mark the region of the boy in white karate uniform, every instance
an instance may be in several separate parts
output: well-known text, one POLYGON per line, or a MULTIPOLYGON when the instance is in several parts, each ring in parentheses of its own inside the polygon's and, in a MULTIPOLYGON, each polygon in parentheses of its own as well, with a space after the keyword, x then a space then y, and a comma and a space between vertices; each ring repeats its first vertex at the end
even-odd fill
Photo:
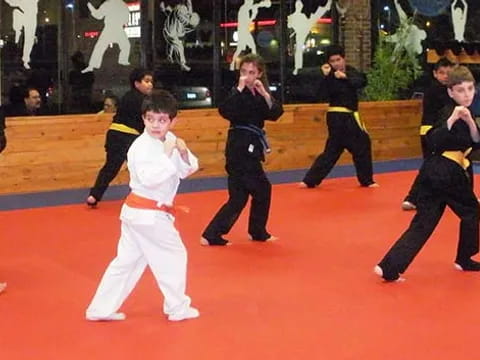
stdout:
POLYGON ((198 310, 190 306, 191 299, 185 294, 186 282, 187 256, 185 247, 174 225, 174 211, 173 202, 180 180, 190 175, 198 169, 198 160, 188 149, 185 142, 169 131, 176 121, 177 105, 172 95, 164 90, 143 102, 142 111, 146 131, 133 142, 127 157, 131 190, 121 210, 121 232, 116 257, 109 265, 91 303, 86 310, 86 319, 92 321, 124 320, 126 315, 118 311, 122 304, 133 289, 143 273, 147 265, 151 268, 153 274, 164 297, 163 311, 172 322, 199 317, 198 310))

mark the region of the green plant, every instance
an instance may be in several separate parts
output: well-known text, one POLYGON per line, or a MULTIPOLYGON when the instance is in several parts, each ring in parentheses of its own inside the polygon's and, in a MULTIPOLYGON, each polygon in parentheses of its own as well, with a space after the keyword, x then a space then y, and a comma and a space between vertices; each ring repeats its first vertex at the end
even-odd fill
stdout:
POLYGON ((412 19, 408 19, 407 23, 401 25, 397 31, 395 41, 388 41, 386 36, 380 35, 379 40, 374 55, 372 68, 367 74, 368 84, 365 90, 365 94, 366 100, 375 101, 382 101, 399 99, 402 90, 406 90, 409 86, 421 73, 421 67, 415 53, 409 50, 407 45, 408 39, 409 29, 412 19))

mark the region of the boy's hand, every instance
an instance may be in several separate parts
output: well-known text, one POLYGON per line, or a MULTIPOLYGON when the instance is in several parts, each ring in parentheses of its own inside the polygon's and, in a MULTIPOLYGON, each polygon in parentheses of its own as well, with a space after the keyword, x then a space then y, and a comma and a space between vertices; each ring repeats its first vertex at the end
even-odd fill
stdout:
POLYGON ((184 140, 180 138, 177 137, 176 142, 176 147, 181 155, 187 154, 188 153, 188 149, 186 144, 184 140))
POLYGON ((254 87, 257 92, 261 95, 265 97, 268 93, 265 89, 264 85, 262 81, 258 79, 257 78, 254 82, 254 87))
POLYGON ((237 88, 240 92, 242 92, 246 85, 246 81, 247 77, 245 76, 240 76, 239 79, 238 83, 237 88))
POLYGON ((170 138, 168 136, 164 142, 164 148, 165 154, 169 157, 172 155, 173 149, 177 147, 176 140, 177 139, 170 138))
POLYGON ((331 66, 327 63, 326 63, 321 66, 321 69, 324 76, 328 76, 330 74, 331 70, 331 66))
POLYGON ((468 109, 463 106, 456 106, 447 121, 447 125, 448 129, 452 129, 451 128, 456 121, 460 119, 464 120, 464 117, 466 117, 466 113, 464 112, 468 112, 469 113, 468 109))
POLYGON ((339 70, 335 71, 334 74, 335 78, 340 79, 345 79, 347 77, 345 73, 339 70))
POLYGON ((182 160, 188 164, 190 164, 189 160, 188 149, 188 148, 184 140, 180 138, 177 138, 176 141, 176 147, 179 152, 182 159, 182 160))

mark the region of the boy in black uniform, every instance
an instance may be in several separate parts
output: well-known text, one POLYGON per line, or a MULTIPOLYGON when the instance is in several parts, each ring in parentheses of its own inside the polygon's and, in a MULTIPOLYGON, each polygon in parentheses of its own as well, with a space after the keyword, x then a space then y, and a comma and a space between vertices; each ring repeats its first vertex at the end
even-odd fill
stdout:
MULTIPOLYGON (((448 75, 454 64, 446 58, 442 58, 434 65, 433 74, 434 79, 432 84, 425 92, 423 99, 423 108, 420 132, 421 145, 424 160, 431 155, 432 151, 426 140, 426 134, 438 119, 439 113, 442 108, 452 102, 448 94, 446 84, 448 80, 448 75)), ((416 205, 418 193, 418 176, 417 176, 407 196, 402 203, 402 209, 407 211, 416 209, 416 205)))
POLYGON ((426 134, 427 140, 432 147, 433 154, 426 159, 419 172, 419 186, 417 212, 409 227, 375 268, 375 273, 388 281, 397 281, 426 242, 436 227, 447 205, 461 219, 460 224, 459 240, 455 264, 456 269, 467 271, 480 271, 480 263, 470 258, 479 252, 479 221, 480 211, 479 204, 471 186, 471 176, 467 170, 470 164, 466 157, 473 147, 480 148, 480 138, 479 129, 468 108, 472 102, 475 90, 474 85, 474 79, 470 71, 465 66, 460 66, 453 69, 449 75, 447 84, 449 96, 455 101, 442 110, 439 120, 426 134))
POLYGON ((5 126, 6 128, 5 121, 5 115, 3 106, 0 106, 0 153, 5 149, 7 141, 6 139, 5 132, 5 126))
POLYGON ((218 212, 202 234, 201 245, 226 245, 230 243, 221 237, 230 231, 246 204, 250 194, 252 198, 249 220, 248 231, 252 240, 261 241, 272 241, 278 239, 266 231, 271 199, 271 184, 266 176, 261 163, 264 159, 264 153, 270 151, 263 128, 265 120, 275 121, 283 114, 283 107, 270 95, 267 81, 265 64, 262 58, 255 54, 249 54, 240 59, 240 75, 237 87, 233 88, 230 94, 225 101, 219 108, 220 114, 230 122, 231 126, 228 133, 226 148, 226 170, 228 174, 228 185, 229 199, 218 212))
POLYGON ((86 201, 87 205, 94 208, 102 198, 111 181, 113 180, 120 170, 127 157, 128 150, 133 141, 143 132, 144 126, 141 109, 144 99, 152 94, 153 84, 153 76, 150 71, 143 69, 134 69, 130 75, 130 80, 131 90, 122 97, 117 112, 113 118, 113 121, 106 135, 106 141, 105 145, 106 155, 106 161, 99 173, 86 201))
POLYGON ((371 142, 365 127, 358 114, 358 100, 357 91, 367 85, 366 75, 347 65, 346 66, 344 49, 337 45, 330 45, 325 51, 328 62, 321 67, 328 93, 329 101, 329 106, 327 114, 328 138, 323 153, 318 156, 305 176, 301 184, 302 187, 314 188, 327 176, 345 149, 351 153, 356 170, 358 180, 363 187, 374 187, 378 186, 373 179, 371 147, 371 142))

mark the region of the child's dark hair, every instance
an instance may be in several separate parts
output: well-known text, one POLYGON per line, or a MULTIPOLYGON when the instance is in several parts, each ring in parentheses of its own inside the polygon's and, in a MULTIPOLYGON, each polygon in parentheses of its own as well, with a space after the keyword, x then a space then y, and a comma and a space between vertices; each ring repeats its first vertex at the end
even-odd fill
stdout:
POLYGON ((336 55, 340 55, 343 59, 345 56, 345 51, 343 47, 339 45, 333 44, 328 46, 327 46, 325 50, 325 56, 327 60, 328 61, 330 57, 336 55))
POLYGON ((448 75, 447 86, 448 88, 452 88, 454 86, 462 83, 463 82, 471 82, 475 83, 475 79, 472 74, 470 70, 465 66, 455 66, 448 75))
POLYGON ((453 67, 454 65, 455 64, 448 59, 446 58, 440 58, 434 65, 433 70, 436 71, 441 67, 453 67))
POLYGON ((156 90, 152 95, 148 97, 143 101, 142 108, 142 115, 149 111, 157 113, 167 113, 172 120, 177 116, 178 108, 177 102, 175 98, 172 94, 165 90, 156 90))
POLYGON ((131 88, 134 89, 135 87, 135 82, 141 82, 144 77, 148 75, 152 76, 153 78, 153 72, 144 68, 134 68, 130 74, 129 79, 131 88))

